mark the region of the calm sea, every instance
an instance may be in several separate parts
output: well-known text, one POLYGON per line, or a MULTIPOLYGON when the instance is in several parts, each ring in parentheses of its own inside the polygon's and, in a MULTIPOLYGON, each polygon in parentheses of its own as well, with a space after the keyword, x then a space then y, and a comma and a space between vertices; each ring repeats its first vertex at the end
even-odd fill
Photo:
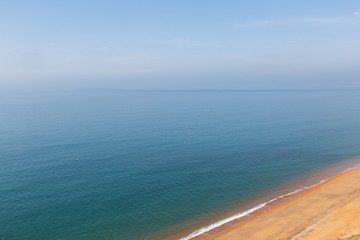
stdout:
POLYGON ((98 90, 94 91, 40 92, 0 92, 0 239, 59 240, 100 240, 104 239, 115 240, 162 239, 169 233, 188 233, 217 217, 219 212, 234 206, 242 206, 271 192, 278 191, 287 184, 304 178, 321 169, 343 162, 352 157, 360 155, 360 91, 118 91, 98 90))

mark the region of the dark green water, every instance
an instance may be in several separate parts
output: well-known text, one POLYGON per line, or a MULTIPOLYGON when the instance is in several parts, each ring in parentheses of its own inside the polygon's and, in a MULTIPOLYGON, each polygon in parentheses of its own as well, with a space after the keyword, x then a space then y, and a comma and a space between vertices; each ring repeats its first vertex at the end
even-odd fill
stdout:
POLYGON ((0 93, 0 239, 8 240, 19 239, 49 240, 56 239, 112 239, 127 240, 146 239, 158 233, 200 225, 203 219, 211 217, 218 210, 253 199, 310 173, 360 154, 360 91, 180 91, 146 92, 106 91, 72 92, 24 92, 0 93))

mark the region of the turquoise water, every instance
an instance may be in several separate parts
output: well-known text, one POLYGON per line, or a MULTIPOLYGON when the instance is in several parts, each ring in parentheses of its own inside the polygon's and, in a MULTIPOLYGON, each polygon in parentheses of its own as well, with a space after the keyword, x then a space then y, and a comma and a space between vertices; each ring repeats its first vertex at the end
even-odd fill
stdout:
POLYGON ((40 240, 63 239, 118 239, 123 240, 146 239, 157 235, 160 240, 168 231, 177 233, 201 225, 204 220, 215 216, 217 211, 236 204, 240 205, 310 173, 360 154, 360 91, 113 91, 92 91, 54 92, 0 92, 0 239, 32 239, 40 240))

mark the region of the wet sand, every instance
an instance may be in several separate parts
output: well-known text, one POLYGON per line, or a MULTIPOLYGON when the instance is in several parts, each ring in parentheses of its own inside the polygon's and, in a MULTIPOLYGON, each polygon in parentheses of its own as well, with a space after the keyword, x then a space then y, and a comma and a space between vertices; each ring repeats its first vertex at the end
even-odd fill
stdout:
POLYGON ((332 178, 323 183, 318 185, 299 194, 288 200, 266 209, 222 231, 206 236, 203 235, 192 239, 221 240, 271 240, 275 239, 308 240, 329 240, 348 237, 360 233, 360 168, 357 168, 332 178))

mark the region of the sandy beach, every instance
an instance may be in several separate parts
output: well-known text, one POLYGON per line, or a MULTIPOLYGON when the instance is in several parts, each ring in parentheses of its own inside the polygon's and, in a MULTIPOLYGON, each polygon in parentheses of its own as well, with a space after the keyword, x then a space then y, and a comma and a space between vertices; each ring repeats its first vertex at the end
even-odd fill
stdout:
POLYGON ((274 206, 268 208, 228 228, 213 234, 203 235, 192 239, 221 240, 270 240, 274 239, 309 240, 314 240, 351 239, 359 239, 356 235, 360 233, 360 168, 356 168, 332 178, 312 188, 307 190, 288 200, 274 206))

